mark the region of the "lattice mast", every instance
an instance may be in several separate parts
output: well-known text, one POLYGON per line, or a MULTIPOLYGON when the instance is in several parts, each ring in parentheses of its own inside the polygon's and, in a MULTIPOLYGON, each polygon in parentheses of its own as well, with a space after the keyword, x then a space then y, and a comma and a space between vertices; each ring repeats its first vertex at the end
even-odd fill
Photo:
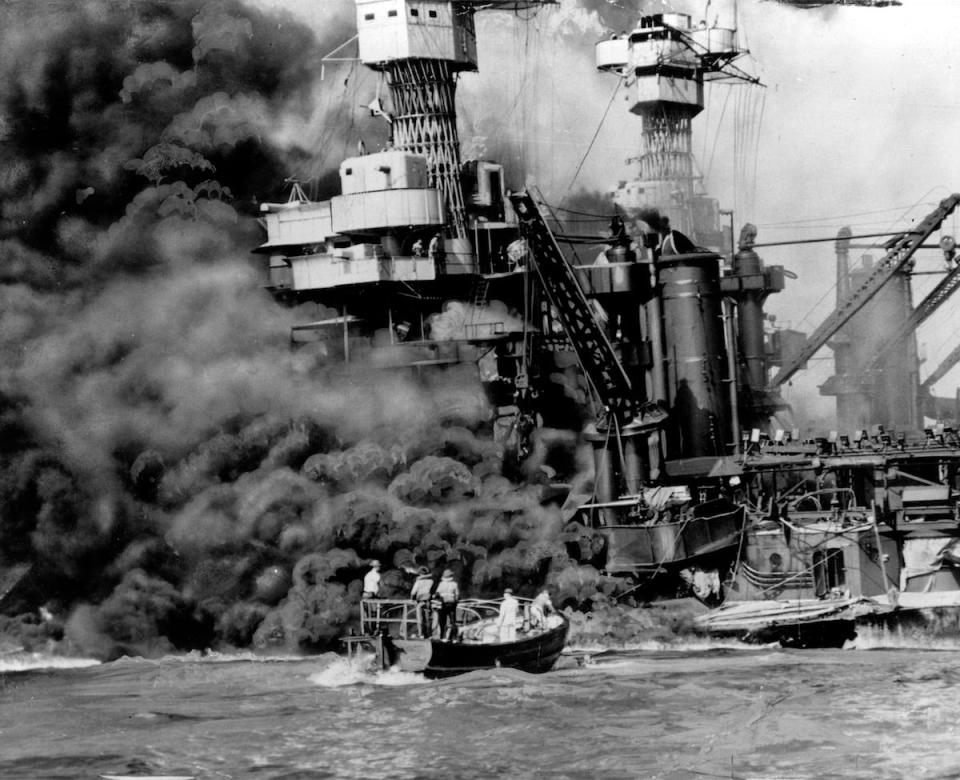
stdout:
POLYGON ((478 70, 474 14, 479 9, 522 10, 544 5, 554 4, 555 0, 356 0, 360 60, 367 66, 384 74, 392 105, 392 141, 395 148, 427 157, 432 186, 441 192, 448 211, 450 238, 467 238, 466 212, 460 177, 461 163, 455 101, 456 85, 460 72, 478 70))
POLYGON ((664 13, 644 16, 632 32, 613 35, 596 45, 596 65, 599 70, 614 73, 635 83, 636 93, 630 111, 642 119, 639 155, 627 161, 639 164, 639 176, 634 182, 626 183, 614 194, 622 207, 629 209, 654 207, 668 211, 674 228, 695 236, 695 170, 692 149, 692 119, 704 109, 704 83, 711 80, 732 79, 748 83, 760 82, 731 63, 747 52, 737 46, 735 29, 708 26, 704 20, 694 26, 690 14, 664 13))

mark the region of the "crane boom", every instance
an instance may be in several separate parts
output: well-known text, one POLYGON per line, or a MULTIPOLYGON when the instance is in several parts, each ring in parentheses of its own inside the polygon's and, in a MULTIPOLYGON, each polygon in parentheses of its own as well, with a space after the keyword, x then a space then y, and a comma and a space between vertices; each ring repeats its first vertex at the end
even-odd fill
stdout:
POLYGON ((944 377, 960 360, 960 345, 958 345, 945 357, 937 367, 920 385, 921 391, 929 392, 931 387, 938 381, 944 377))
POLYGON ((840 328, 870 300, 874 297, 893 275, 902 269, 925 240, 941 225, 943 221, 960 203, 960 194, 955 193, 943 200, 914 230, 905 232, 889 243, 887 253, 864 281, 810 336, 795 358, 781 368, 770 384, 774 388, 779 387, 791 377, 821 348, 833 337, 840 328))
POLYGON ((613 415, 618 423, 655 427, 665 418, 665 413, 653 404, 638 404, 631 382, 606 335, 594 318, 586 297, 571 267, 563 255, 551 230, 544 220, 533 198, 526 192, 509 194, 510 199, 520 221, 520 225, 536 270, 549 301, 554 308, 573 346, 583 370, 594 387, 608 413, 613 415))
POLYGON ((873 370, 878 368, 882 360, 896 345, 902 339, 915 330, 944 303, 960 286, 960 266, 956 266, 948 272, 944 279, 915 307, 908 318, 888 337, 876 348, 868 360, 861 366, 861 370, 873 370))

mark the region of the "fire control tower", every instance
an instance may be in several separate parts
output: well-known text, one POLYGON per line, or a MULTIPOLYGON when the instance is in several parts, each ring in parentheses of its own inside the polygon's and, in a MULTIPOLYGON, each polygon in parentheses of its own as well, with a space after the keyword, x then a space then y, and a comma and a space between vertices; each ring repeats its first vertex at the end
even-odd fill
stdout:
POLYGON ((747 52, 737 46, 735 29, 707 25, 705 21, 694 24, 690 15, 681 13, 662 13, 642 17, 633 32, 614 35, 596 45, 596 65, 599 70, 613 73, 635 84, 635 97, 629 109, 643 120, 639 156, 628 159, 627 163, 636 163, 639 169, 635 180, 622 182, 614 193, 614 200, 629 213, 646 208, 657 208, 669 215, 672 227, 688 235, 698 244, 716 249, 721 245, 720 215, 717 201, 698 193, 692 148, 691 120, 704 109, 704 81, 731 79, 747 83, 760 83, 732 63, 747 52))
POLYGON ((517 11, 555 4, 556 0, 356 0, 359 55, 362 64, 384 73, 393 109, 384 113, 391 123, 393 145, 398 150, 423 155, 427 159, 431 185, 441 192, 448 214, 449 238, 464 240, 468 233, 461 179, 460 147, 456 121, 455 90, 460 72, 478 70, 474 14, 479 9, 495 9, 517 11))

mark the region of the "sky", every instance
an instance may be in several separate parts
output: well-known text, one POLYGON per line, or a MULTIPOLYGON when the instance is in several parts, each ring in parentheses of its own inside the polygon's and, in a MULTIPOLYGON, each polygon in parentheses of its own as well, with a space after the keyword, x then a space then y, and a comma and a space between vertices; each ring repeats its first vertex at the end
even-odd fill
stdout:
MULTIPOLYGON (((849 6, 798 8, 767 0, 681 0, 674 7, 738 30, 739 44, 750 52, 737 64, 762 80, 763 87, 724 83, 708 85, 706 110, 694 121, 694 148, 707 191, 733 212, 737 230, 748 220, 759 227, 759 242, 833 237, 841 226, 850 225, 855 235, 903 229, 922 219, 943 197, 960 188, 960 163, 954 150, 955 129, 960 119, 960 85, 954 33, 960 26, 960 4, 946 0, 904 0, 901 7, 874 8, 849 6)), ((508 185, 536 184, 554 204, 580 189, 608 192, 632 175, 623 160, 638 152, 640 121, 626 110, 629 90, 593 68, 593 45, 629 15, 630 0, 565 0, 520 20, 505 12, 483 12, 477 16, 479 73, 463 75, 458 90, 459 125, 464 150, 481 150, 508 166, 508 185)), ((767 304, 780 325, 810 332, 830 313, 835 300, 833 243, 763 248, 765 262, 784 265, 798 277, 767 304)), ((329 63, 316 92, 322 128, 336 123, 358 137, 383 132, 361 107, 377 93, 377 77, 350 63, 329 63), (354 110, 343 111, 344 95, 356 94, 354 110)), ((919 333, 923 377, 949 352, 960 329, 960 302, 946 304, 919 333)), ((259 0, 263 4, 288 9, 319 31, 352 24, 351 1, 259 0)), ((788 400, 817 397, 817 386, 830 374, 830 352, 823 349, 786 390, 788 400)), ((319 153, 332 166, 357 143, 344 136, 340 144, 323 143, 319 153)), ((938 250, 920 252, 918 271, 943 268, 938 250)), ((939 395, 952 395, 960 377, 956 371, 936 387, 939 395)), ((915 283, 915 301, 937 280, 923 275, 915 283)), ((658 10, 660 3, 635 1, 636 14, 658 10)), ((850 255, 855 264, 866 251, 879 258, 883 251, 862 248, 850 255)), ((956 214, 945 223, 944 232, 958 235, 956 214)))

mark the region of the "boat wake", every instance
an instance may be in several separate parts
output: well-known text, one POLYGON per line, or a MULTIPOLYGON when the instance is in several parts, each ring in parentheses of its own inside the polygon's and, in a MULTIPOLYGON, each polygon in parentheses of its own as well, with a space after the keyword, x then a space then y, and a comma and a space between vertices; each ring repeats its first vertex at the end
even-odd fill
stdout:
POLYGON ((266 654, 248 650, 215 651, 211 650, 195 650, 183 653, 168 654, 157 657, 133 656, 122 656, 111 663, 116 664, 160 664, 177 663, 192 664, 196 663, 211 664, 246 662, 253 663, 296 663, 328 657, 334 658, 336 654, 330 653, 317 656, 311 656, 300 654, 282 654, 276 653, 266 654))
POLYGON ((581 657, 586 656, 594 657, 616 653, 655 652, 700 652, 720 650, 755 650, 763 645, 749 645, 733 639, 719 639, 704 638, 689 640, 646 640, 635 642, 613 643, 608 644, 598 643, 580 643, 568 645, 563 652, 563 656, 581 657))
POLYGON ((82 668, 100 665, 101 661, 91 658, 81 658, 61 656, 55 656, 43 653, 21 651, 0 654, 0 673, 18 672, 42 669, 63 669, 82 668))
POLYGON ((311 683, 320 687, 332 688, 363 684, 381 686, 405 686, 421 684, 428 682, 422 674, 402 671, 394 668, 383 671, 375 670, 375 656, 371 653, 353 659, 337 658, 322 670, 310 675, 309 679, 311 683))
POLYGON ((941 636, 915 631, 905 631, 883 626, 861 626, 856 627, 857 636, 844 644, 844 650, 902 650, 906 649, 921 650, 960 650, 960 636, 941 636))

